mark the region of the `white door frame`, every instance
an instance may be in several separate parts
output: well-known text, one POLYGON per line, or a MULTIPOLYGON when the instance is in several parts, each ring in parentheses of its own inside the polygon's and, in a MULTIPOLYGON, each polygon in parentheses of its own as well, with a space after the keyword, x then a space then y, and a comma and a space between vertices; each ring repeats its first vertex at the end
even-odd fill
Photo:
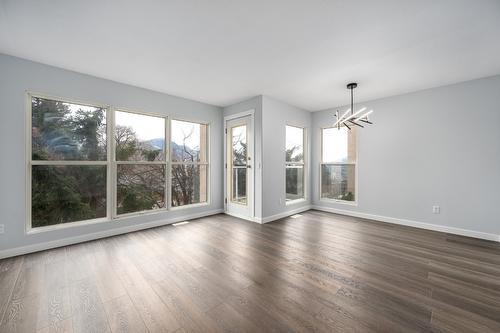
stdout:
POLYGON ((254 108, 249 110, 227 116, 224 117, 223 135, 224 139, 223 141, 224 147, 223 151, 224 157, 224 201, 224 212, 229 215, 233 215, 240 218, 256 222, 255 215, 255 191, 256 169, 257 165, 255 162, 255 137, 254 116, 255 112, 254 108), (252 143, 250 154, 253 160, 252 163, 251 172, 253 176, 252 191, 252 204, 250 208, 251 215, 250 217, 244 216, 237 216, 228 212, 227 208, 228 204, 228 193, 227 174, 228 170, 227 168, 228 164, 227 157, 228 153, 227 148, 227 123, 228 121, 240 118, 246 117, 250 116, 251 125, 252 129, 252 143))

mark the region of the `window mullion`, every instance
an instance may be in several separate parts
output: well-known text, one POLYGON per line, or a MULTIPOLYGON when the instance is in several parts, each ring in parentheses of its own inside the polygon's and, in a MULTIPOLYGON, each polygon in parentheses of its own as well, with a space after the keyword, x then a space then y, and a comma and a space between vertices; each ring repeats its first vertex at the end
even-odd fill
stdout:
POLYGON ((114 118, 115 112, 114 108, 110 107, 107 110, 107 139, 106 137, 107 145, 107 173, 108 177, 107 184, 107 217, 111 219, 116 218, 116 166, 113 162, 115 158, 115 144, 114 135, 115 123, 114 118))
POLYGON ((166 164, 165 173, 166 171, 165 180, 165 203, 167 210, 171 210, 171 174, 172 170, 171 155, 171 124, 170 117, 166 117, 165 120, 165 158, 166 164))

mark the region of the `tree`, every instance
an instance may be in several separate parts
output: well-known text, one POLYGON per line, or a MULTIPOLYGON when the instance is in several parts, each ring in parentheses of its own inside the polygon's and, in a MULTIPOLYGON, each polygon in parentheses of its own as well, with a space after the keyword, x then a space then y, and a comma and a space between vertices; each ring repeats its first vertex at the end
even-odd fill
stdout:
MULTIPOLYGON (((32 169, 32 223, 35 227, 95 218, 106 216, 106 166, 86 166, 34 165, 32 169)), ((105 159, 106 154, 105 137, 105 113, 103 109, 97 108, 80 108, 73 111, 69 103, 39 98, 32 98, 32 160, 88 160, 93 161, 105 159)))

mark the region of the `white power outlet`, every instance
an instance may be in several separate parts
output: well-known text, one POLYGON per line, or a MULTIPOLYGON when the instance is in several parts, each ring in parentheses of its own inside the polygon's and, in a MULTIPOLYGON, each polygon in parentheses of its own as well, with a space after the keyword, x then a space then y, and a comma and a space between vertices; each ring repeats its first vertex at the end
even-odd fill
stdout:
POLYGON ((5 228, 4 224, 0 224, 0 234, 4 234, 5 230, 5 228))
POLYGON ((279 201, 280 206, 282 203, 282 198, 280 196, 279 201))
POLYGON ((433 205, 432 210, 433 214, 440 214, 440 206, 436 206, 438 205, 434 206, 433 205))

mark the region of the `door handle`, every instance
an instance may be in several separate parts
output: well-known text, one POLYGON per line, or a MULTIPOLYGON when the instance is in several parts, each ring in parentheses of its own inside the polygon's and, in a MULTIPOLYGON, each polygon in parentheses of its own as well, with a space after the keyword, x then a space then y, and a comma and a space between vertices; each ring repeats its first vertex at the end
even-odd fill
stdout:
POLYGON ((247 168, 250 169, 251 167, 251 165, 247 165, 247 168))

